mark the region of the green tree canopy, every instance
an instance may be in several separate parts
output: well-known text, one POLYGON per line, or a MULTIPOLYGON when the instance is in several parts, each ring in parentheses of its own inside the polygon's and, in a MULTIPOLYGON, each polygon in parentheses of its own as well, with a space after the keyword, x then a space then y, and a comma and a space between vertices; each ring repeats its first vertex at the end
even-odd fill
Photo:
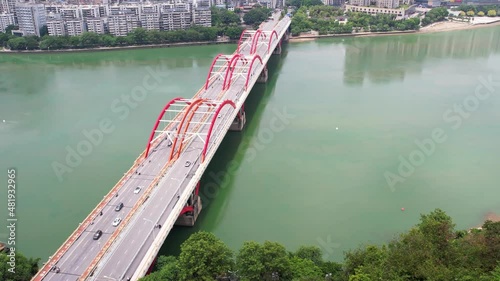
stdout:
POLYGON ((190 236, 181 246, 181 252, 178 263, 179 265, 179 280, 189 280, 212 281, 218 276, 226 273, 233 267, 233 252, 220 240, 211 233, 205 232, 197 232, 190 236))
POLYGON ((269 9, 262 7, 256 7, 258 8, 254 8, 245 14, 243 18, 244 22, 248 25, 254 25, 254 26, 258 25, 264 21, 269 17, 271 11, 269 9))
POLYGON ((0 280, 5 281, 25 281, 30 280, 37 273, 38 269, 38 263, 40 259, 27 258, 22 254, 16 251, 15 260, 15 272, 13 273, 8 269, 12 267, 7 263, 10 261, 10 257, 8 257, 7 253, 0 253, 0 280))

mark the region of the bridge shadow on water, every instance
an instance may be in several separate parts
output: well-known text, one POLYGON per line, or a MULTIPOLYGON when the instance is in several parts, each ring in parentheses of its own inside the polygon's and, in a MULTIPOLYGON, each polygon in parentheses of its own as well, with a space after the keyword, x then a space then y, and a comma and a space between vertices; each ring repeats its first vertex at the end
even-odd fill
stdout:
POLYGON ((234 179, 237 174, 242 161, 258 129, 258 125, 267 106, 267 102, 274 93, 275 88, 278 76, 287 55, 287 44, 283 44, 281 55, 273 55, 269 60, 267 65, 269 77, 267 83, 261 84, 256 83, 245 102, 246 124, 242 132, 228 132, 225 137, 204 174, 201 181, 199 194, 202 200, 203 208, 198 218, 194 227, 185 227, 175 226, 168 236, 160 250, 159 255, 173 255, 177 256, 180 252, 180 245, 193 233, 201 230, 210 231, 216 229, 224 215, 232 189, 234 185, 234 179))

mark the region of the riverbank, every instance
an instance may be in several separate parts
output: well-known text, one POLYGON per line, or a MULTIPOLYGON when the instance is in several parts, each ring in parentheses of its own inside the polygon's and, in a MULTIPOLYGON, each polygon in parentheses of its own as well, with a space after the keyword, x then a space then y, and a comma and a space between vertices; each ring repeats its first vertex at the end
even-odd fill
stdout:
POLYGON ((22 53, 29 54, 55 53, 81 52, 90 52, 113 51, 117 50, 138 49, 161 48, 178 47, 195 46, 208 45, 231 44, 237 43, 237 40, 227 40, 225 41, 214 41, 192 42, 185 42, 164 44, 144 45, 125 46, 113 47, 100 47, 96 48, 74 49, 46 50, 35 50, 17 51, 13 51, 4 48, 0 49, 0 53, 7 54, 18 54, 22 53))
POLYGON ((483 21, 475 19, 475 23, 473 24, 466 22, 462 22, 448 21, 435 23, 428 26, 424 27, 417 31, 413 30, 407 31, 400 31, 378 32, 363 32, 348 34, 339 34, 317 35, 302 35, 290 38, 289 41, 292 42, 302 42, 315 40, 321 38, 344 37, 359 37, 382 36, 400 35, 404 34, 427 33, 432 33, 448 31, 452 31, 472 29, 486 27, 496 26, 500 26, 500 17, 495 19, 492 21, 483 21))

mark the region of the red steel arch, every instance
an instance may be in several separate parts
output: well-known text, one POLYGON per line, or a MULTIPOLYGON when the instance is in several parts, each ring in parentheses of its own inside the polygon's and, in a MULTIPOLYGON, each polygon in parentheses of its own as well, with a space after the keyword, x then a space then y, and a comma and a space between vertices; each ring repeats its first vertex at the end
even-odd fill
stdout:
MULTIPOLYGON (((209 128, 202 153, 202 163, 203 163, 205 159, 206 151, 207 151, 211 135, 213 128, 220 112, 224 106, 229 104, 230 105, 236 110, 236 106, 233 101, 229 100, 225 100, 220 104, 212 118, 211 124, 209 128)), ((241 119, 241 113, 239 112, 238 114, 241 119)))
POLYGON ((269 53, 272 43, 273 35, 275 35, 276 39, 278 39, 279 41, 278 44, 281 45, 281 39, 280 41, 279 39, 276 30, 273 29, 272 33, 271 33, 268 45, 268 48, 267 53, 269 53))
POLYGON ((248 63, 247 59, 241 54, 238 54, 234 55, 229 64, 229 67, 227 68, 223 84, 223 90, 225 90, 229 88, 230 87, 231 81, 233 74, 235 68, 238 61, 240 59, 245 62, 243 63, 248 63), (229 75, 229 79, 228 81, 228 77, 229 75))
POLYGON ((258 59, 263 66, 263 62, 260 56, 259 55, 255 55, 253 58, 251 63, 250 64, 248 71, 246 80, 245 85, 245 89, 247 88, 249 81, 252 70, 252 67, 256 59, 258 59))
POLYGON ((208 84, 211 77, 212 71, 216 63, 219 59, 219 58, 223 57, 228 63, 229 61, 229 59, 223 54, 218 54, 213 60, 208 72, 205 85, 205 90, 208 89, 208 84))
POLYGON ((248 32, 250 31, 246 29, 244 30, 243 30, 240 36, 240 39, 239 39, 237 48, 236 53, 239 53, 240 52, 240 48, 242 43, 244 40, 244 35, 247 33, 251 35, 249 36, 252 36, 250 32, 248 32))
POLYGON ((199 98, 195 100, 185 109, 183 117, 177 129, 177 135, 171 148, 171 152, 169 157, 169 161, 172 160, 174 153, 175 149, 178 139, 179 134, 183 126, 187 116, 188 116, 188 114, 192 109, 194 107, 198 104, 203 102, 206 100, 204 99, 199 98))
POLYGON ((255 53, 257 48, 258 42, 260 37, 266 38, 265 34, 259 29, 254 35, 252 39, 252 43, 250 53, 251 54, 255 53))
MULTIPOLYGON (((187 125, 186 125, 182 134, 181 144, 177 153, 177 157, 179 157, 184 145, 183 142, 185 138, 186 132, 188 131, 190 124, 191 126, 191 121, 196 113, 198 109, 205 101, 205 100, 201 103, 197 103, 197 104, 192 111, 191 109, 191 111, 187 121, 187 125)), ((211 106, 216 104, 207 103, 207 105, 211 106)))
POLYGON ((148 156, 149 150, 150 150, 151 142, 155 134, 155 132, 159 125, 161 119, 164 115, 166 111, 171 105, 180 100, 182 100, 182 98, 181 97, 177 97, 168 102, 160 113, 151 132, 146 149, 145 158, 149 157, 148 156))
POLYGON ((178 215, 181 216, 185 214, 185 213, 194 211, 194 207, 192 206, 186 206, 180 211, 182 212, 178 215))

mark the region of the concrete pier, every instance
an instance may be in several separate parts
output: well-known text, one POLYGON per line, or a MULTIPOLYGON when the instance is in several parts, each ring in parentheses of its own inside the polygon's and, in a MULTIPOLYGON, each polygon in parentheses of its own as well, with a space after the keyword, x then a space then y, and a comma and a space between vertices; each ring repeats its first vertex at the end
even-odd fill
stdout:
POLYGON ((257 80, 257 83, 266 83, 268 79, 268 72, 267 65, 262 71, 257 80))
POLYGON ((194 226, 198 216, 202 209, 202 204, 201 199, 198 195, 194 195, 194 205, 193 203, 194 210, 193 212, 189 212, 179 216, 174 225, 179 226, 190 226, 190 227, 194 226))
POLYGON ((278 55, 281 54, 282 51, 281 44, 278 44, 278 45, 275 49, 272 54, 274 55, 278 55))
POLYGON ((241 118, 241 119, 237 116, 234 120, 229 129, 229 131, 238 131, 238 132, 243 130, 244 126, 246 123, 246 115, 244 111, 242 111, 241 118))

